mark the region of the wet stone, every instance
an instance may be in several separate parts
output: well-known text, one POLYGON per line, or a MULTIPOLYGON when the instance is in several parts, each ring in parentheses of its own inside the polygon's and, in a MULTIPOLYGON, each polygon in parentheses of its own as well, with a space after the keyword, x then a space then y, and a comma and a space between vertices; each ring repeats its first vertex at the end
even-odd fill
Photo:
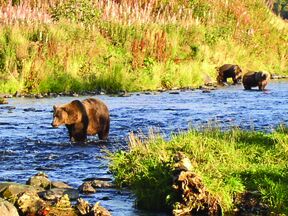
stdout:
POLYGON ((48 207, 50 208, 46 210, 46 213, 41 213, 38 215, 56 216, 78 216, 78 214, 77 214, 75 209, 73 208, 60 208, 52 206, 53 207, 48 207))
POLYGON ((208 82, 203 85, 211 87, 216 87, 217 85, 217 83, 213 82, 208 82))
POLYGON ((0 105, 3 104, 8 104, 8 102, 6 98, 4 98, 0 97, 0 105))
POLYGON ((13 96, 9 94, 10 95, 4 95, 4 98, 12 98, 13 96))
POLYGON ((79 193, 76 189, 56 188, 52 188, 52 189, 42 192, 38 193, 38 194, 41 198, 45 200, 52 201, 60 198, 64 195, 67 194, 70 200, 75 200, 79 197, 79 193))
POLYGON ((38 173, 34 176, 33 176, 30 178, 29 179, 26 183, 28 185, 41 187, 46 189, 51 187, 51 182, 48 178, 48 177, 45 173, 41 172, 38 173))
POLYGON ((101 216, 111 216, 110 212, 106 209, 104 207, 100 206, 100 203, 98 202, 92 207, 93 206, 88 203, 90 202, 85 201, 85 200, 81 198, 77 200, 77 205, 76 203, 75 207, 81 215, 101 216))
POLYGON ((144 92, 145 95, 151 95, 153 93, 149 92, 144 92))
POLYGON ((12 110, 17 108, 14 106, 1 106, 0 109, 7 110, 12 110))
POLYGON ((34 96, 36 97, 34 98, 39 99, 43 98, 45 97, 41 94, 38 94, 34 96))
POLYGON ((275 74, 272 74, 271 77, 271 79, 287 79, 288 77, 288 76, 275 74))
POLYGON ((207 89, 205 89, 201 91, 203 92, 201 93, 211 93, 211 90, 207 89))
POLYGON ((0 211, 1 215, 6 216, 19 216, 18 212, 15 206, 11 203, 1 198, 0 199, 0 211))
POLYGON ((18 195, 25 192, 29 192, 36 193, 39 191, 41 191, 41 188, 35 188, 29 185, 20 184, 14 183, 0 183, 0 193, 2 197, 8 199, 13 200, 15 201, 18 195))
POLYGON ((101 206, 100 207, 100 203, 98 201, 93 207, 91 213, 90 211, 90 215, 92 212, 92 215, 97 216, 99 215, 104 216, 111 216, 111 214, 108 210, 101 206))
POLYGON ((56 93, 48 93, 48 96, 51 97, 57 97, 59 95, 56 93))
POLYGON ((33 112, 37 110, 34 108, 24 108, 23 110, 26 112, 33 112))
POLYGON ((180 94, 180 92, 178 91, 171 91, 173 92, 169 92, 169 94, 174 94, 172 95, 180 94))
POLYGON ((64 189, 67 188, 73 188, 67 184, 63 182, 57 181, 52 181, 51 183, 51 187, 54 188, 60 188, 64 189))
POLYGON ((108 201, 106 200, 111 200, 110 197, 106 196, 103 197, 99 200, 108 201))
POLYGON ((59 208, 71 208, 71 205, 69 197, 66 193, 64 196, 60 197, 60 198, 56 203, 56 207, 59 208))
POLYGON ((125 92, 119 92, 117 95, 120 97, 130 97, 132 94, 125 92))
POLYGON ((105 181, 112 181, 112 178, 106 177, 92 177, 90 178, 86 178, 82 181, 92 181, 96 180, 105 181))
POLYGON ((96 189, 92 186, 92 182, 88 181, 90 182, 85 182, 79 187, 79 191, 82 193, 96 193, 96 189))
POLYGON ((79 212, 81 215, 87 215, 90 211, 91 207, 89 203, 90 202, 88 202, 81 198, 80 197, 77 201, 76 205, 75 206, 75 207, 79 212))
POLYGON ((35 215, 41 209, 45 208, 46 204, 35 192, 27 191, 29 192, 25 192, 19 195, 17 200, 15 204, 20 211, 23 215, 35 215))
POLYGON ((111 183, 106 181, 98 180, 93 180, 92 182, 92 186, 95 188, 111 188, 115 186, 111 183))

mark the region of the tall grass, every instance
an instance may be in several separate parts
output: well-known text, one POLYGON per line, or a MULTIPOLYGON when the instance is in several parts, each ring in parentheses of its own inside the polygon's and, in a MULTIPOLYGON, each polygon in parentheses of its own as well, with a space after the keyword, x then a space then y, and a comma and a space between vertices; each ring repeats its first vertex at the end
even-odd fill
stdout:
POLYGON ((139 206, 145 208, 167 210, 172 208, 173 204, 168 197, 173 197, 172 184, 172 162, 176 152, 180 151, 189 157, 193 165, 193 171, 202 177, 205 185, 210 193, 219 198, 222 207, 226 213, 231 212, 235 207, 233 201, 236 196, 247 191, 260 191, 262 202, 269 204, 271 212, 287 214, 288 204, 286 197, 288 190, 287 186, 288 182, 287 177, 287 140, 288 136, 286 130, 280 130, 271 134, 267 134, 253 131, 249 132, 236 129, 226 132, 222 132, 217 129, 209 129, 202 131, 197 131, 193 129, 176 135, 172 135, 170 140, 166 141, 160 136, 154 135, 145 141, 137 139, 133 135, 130 141, 130 146, 128 152, 120 151, 110 155, 111 161, 111 170, 114 174, 116 183, 121 186, 129 186, 135 192, 139 206))
POLYGON ((237 63, 245 69, 256 70, 266 70, 272 73, 288 74, 287 59, 287 32, 287 24, 280 20, 272 14, 262 1, 258 0, 243 1, 239 0, 226 1, 202 0, 192 1, 170 2, 158 0, 144 1, 125 0, 121 1, 91 1, 87 0, 51 1, 47 2, 34 0, 28 1, 3 1, 0 12, 0 20, 4 27, 0 29, 0 92, 12 92, 16 90, 26 92, 73 91, 104 89, 108 91, 116 91, 120 90, 133 91, 152 89, 196 86, 208 81, 214 81, 216 76, 215 67, 225 63, 237 63))
POLYGON ((13 5, 11 0, 7 2, 9 3, 2 3, 0 9, 0 23, 6 25, 12 25, 22 23, 29 24, 27 25, 34 23, 34 22, 41 23, 47 23, 52 22, 51 16, 44 10, 41 8, 31 8, 27 1, 20 2, 18 5, 13 5))

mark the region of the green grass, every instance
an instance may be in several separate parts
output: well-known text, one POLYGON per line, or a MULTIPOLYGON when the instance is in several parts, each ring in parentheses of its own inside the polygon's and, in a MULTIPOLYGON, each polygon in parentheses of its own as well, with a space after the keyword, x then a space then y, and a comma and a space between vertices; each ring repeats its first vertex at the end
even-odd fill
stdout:
POLYGON ((145 3, 140 7, 129 5, 130 1, 120 6, 114 2, 108 16, 104 15, 107 8, 101 4, 98 8, 87 7, 87 0, 79 0, 79 14, 74 12, 74 0, 70 0, 57 7, 49 8, 42 13, 50 13, 54 19, 53 23, 34 22, 6 24, 0 30, 0 92, 13 93, 17 90, 21 92, 53 92, 103 89, 112 92, 121 90, 134 91, 153 90, 167 88, 196 87, 210 81, 215 81, 216 73, 215 67, 227 63, 239 64, 244 70, 264 70, 279 74, 288 74, 287 52, 288 30, 287 23, 277 17, 268 9, 263 1, 259 0, 243 1, 239 0, 223 1, 212 1, 208 4, 205 0, 170 2, 158 0, 151 6, 152 10, 145 8, 145 3), (179 10, 184 6, 186 10, 179 10))
POLYGON ((172 159, 176 152, 180 151, 185 153, 189 157, 192 162, 195 172, 203 178, 203 181, 209 192, 220 199, 220 203, 226 213, 230 211, 234 208, 233 198, 238 194, 247 191, 259 191, 264 202, 269 204, 271 211, 288 214, 288 201, 286 196, 288 192, 288 174, 287 170, 288 148, 288 136, 287 132, 283 128, 269 134, 253 131, 243 131, 236 128, 226 132, 222 132, 217 129, 209 129, 202 131, 197 131, 193 129, 176 135, 172 135, 170 140, 166 141, 160 136, 153 136, 144 142, 133 138, 128 152, 120 151, 110 155, 111 163, 111 170, 115 177, 115 182, 120 186, 129 186, 136 195, 138 206, 146 209, 168 210, 172 208, 174 202, 168 198, 173 196, 173 192, 171 187, 172 177, 172 159))

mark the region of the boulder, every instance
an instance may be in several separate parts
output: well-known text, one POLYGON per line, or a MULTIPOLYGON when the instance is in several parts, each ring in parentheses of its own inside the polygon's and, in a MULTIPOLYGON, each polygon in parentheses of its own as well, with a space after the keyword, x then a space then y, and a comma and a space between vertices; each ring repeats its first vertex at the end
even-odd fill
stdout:
POLYGON ((39 187, 41 187, 47 189, 51 187, 51 182, 46 174, 42 172, 40 172, 30 178, 29 179, 26 183, 28 185, 39 187))
POLYGON ((90 181, 86 182, 85 182, 79 187, 79 191, 82 193, 95 193, 96 191, 94 187, 92 186, 92 182, 90 181))
POLYGON ((38 214, 38 215, 55 216, 77 216, 77 210, 71 206, 70 200, 68 195, 67 194, 63 195, 63 196, 56 200, 55 205, 51 206, 45 208, 46 213, 44 215, 41 211, 42 214, 38 214))
POLYGON ((37 215, 38 212, 46 207, 47 204, 41 199, 40 198, 36 192, 31 192, 31 191, 29 192, 25 192, 21 194, 18 195, 18 199, 16 201, 15 205, 19 210, 22 215, 37 215))
POLYGON ((55 205, 57 208, 65 208, 63 209, 67 208, 71 208, 71 205, 69 197, 66 193, 65 195, 64 195, 58 200, 57 201, 55 205))
POLYGON ((82 215, 97 216, 111 216, 110 212, 106 209, 100 205, 98 201, 93 207, 86 201, 81 198, 79 200, 78 198, 76 205, 75 204, 75 209, 77 209, 78 213, 78 215, 82 215))
POLYGON ((0 104, 8 104, 8 102, 6 98, 0 97, 0 104))
POLYGON ((19 184, 11 182, 3 182, 5 183, 0 183, 0 196, 4 198, 9 200, 14 203, 18 198, 18 195, 25 192, 32 192, 36 193, 44 189, 39 188, 35 188, 29 185, 19 184))
POLYGON ((0 210, 1 216, 19 216, 18 212, 15 206, 11 203, 1 198, 0 199, 0 210))
POLYGON ((75 209, 71 208, 65 208, 49 207, 51 208, 44 210, 47 212, 44 214, 38 214, 42 216, 42 215, 49 216, 78 216, 78 214, 77 214, 75 209))
POLYGON ((78 190, 70 188, 52 188, 52 189, 38 193, 39 196, 43 199, 49 201, 53 201, 59 199, 66 194, 67 194, 70 200, 77 200, 79 196, 79 194, 78 190))
POLYGON ((91 206, 88 201, 83 200, 85 199, 80 198, 78 199, 77 200, 77 204, 76 202, 75 208, 79 213, 79 215, 85 215, 89 214, 89 213, 91 210, 91 206))
POLYGON ((91 187, 98 188, 111 188, 115 186, 110 182, 101 180, 93 180, 91 185, 93 186, 91 187))
POLYGON ((90 211, 90 215, 97 216, 111 216, 111 214, 108 210, 101 206, 100 205, 98 201, 93 207, 91 213, 90 211))
POLYGON ((52 181, 51 183, 51 187, 54 188, 60 188, 64 189, 67 188, 73 188, 67 184, 63 182, 57 181, 52 181))

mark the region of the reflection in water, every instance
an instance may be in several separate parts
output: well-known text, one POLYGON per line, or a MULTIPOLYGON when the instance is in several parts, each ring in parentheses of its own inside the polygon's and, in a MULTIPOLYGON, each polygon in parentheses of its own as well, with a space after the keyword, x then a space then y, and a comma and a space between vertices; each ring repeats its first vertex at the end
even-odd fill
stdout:
MULTIPOLYGON (((244 91, 241 86, 233 86, 221 89, 204 94, 200 91, 186 91, 176 95, 167 93, 155 94, 135 94, 130 97, 119 97, 97 96, 107 104, 111 113, 111 125, 109 141, 105 142, 99 142, 97 137, 89 137, 89 142, 84 145, 71 144, 65 127, 54 129, 50 126, 52 119, 52 105, 66 103, 76 98, 66 97, 61 97, 49 99, 31 99, 17 98, 9 99, 9 106, 0 105, 0 181, 13 181, 23 183, 30 177, 40 171, 44 171, 48 174, 50 179, 67 182, 76 188, 81 185, 85 178, 102 177, 112 178, 108 171, 108 162, 103 158, 106 148, 113 151, 127 147, 127 136, 131 131, 147 133, 150 127, 156 128, 159 132, 168 137, 170 133, 185 130, 190 127, 198 127, 211 121, 224 129, 235 126, 245 129, 252 129, 270 131, 279 124, 288 122, 288 99, 287 94, 288 82, 275 82, 269 84, 267 92, 251 91, 244 91)), ((102 205, 109 209, 115 215, 149 215, 145 212, 138 211, 133 207, 134 198, 127 190, 119 191, 111 189, 101 189, 95 194, 83 197, 93 203, 100 200, 102 205)))

